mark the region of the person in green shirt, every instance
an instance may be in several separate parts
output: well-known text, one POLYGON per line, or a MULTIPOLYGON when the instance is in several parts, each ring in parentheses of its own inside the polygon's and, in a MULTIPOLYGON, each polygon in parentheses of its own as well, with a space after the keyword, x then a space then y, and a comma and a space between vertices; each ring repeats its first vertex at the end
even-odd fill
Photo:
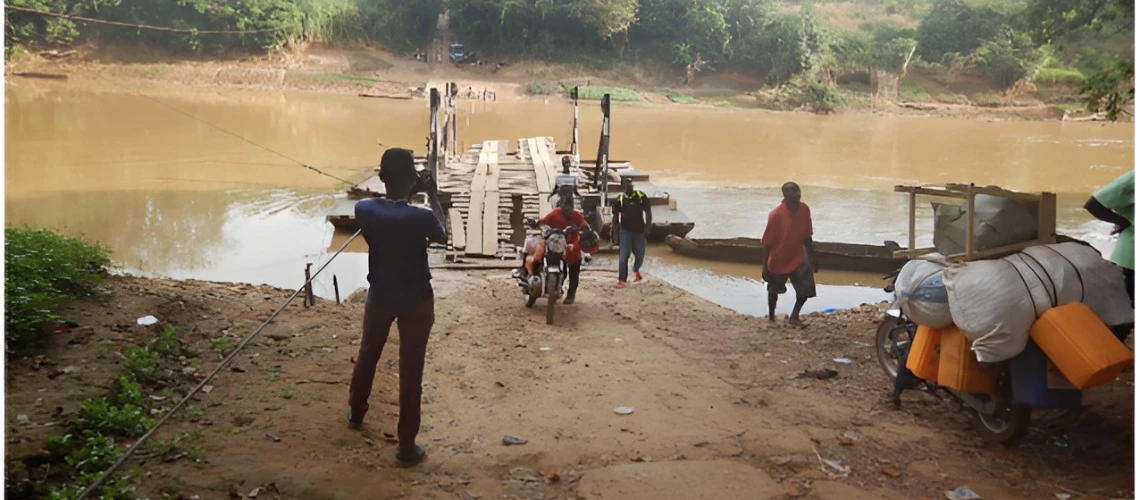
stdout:
POLYGON ((1122 268, 1128 295, 1134 308, 1134 205, 1135 173, 1131 170, 1095 192, 1085 204, 1085 209, 1099 220, 1114 224, 1113 235, 1119 235, 1115 248, 1109 261, 1122 268))

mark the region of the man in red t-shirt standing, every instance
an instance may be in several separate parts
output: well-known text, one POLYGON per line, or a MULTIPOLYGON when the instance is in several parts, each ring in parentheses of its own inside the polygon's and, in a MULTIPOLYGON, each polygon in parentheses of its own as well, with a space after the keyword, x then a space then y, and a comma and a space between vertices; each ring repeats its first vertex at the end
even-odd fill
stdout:
POLYGON ((779 296, 787 291, 786 284, 790 280, 796 292, 796 301, 788 323, 799 328, 804 326, 799 317, 800 311, 808 299, 816 295, 814 274, 818 269, 812 244, 813 229, 809 206, 801 202, 801 190, 797 184, 789 182, 782 186, 784 201, 770 212, 767 225, 762 238, 762 275, 767 284, 769 295, 769 326, 775 325, 775 311, 779 296))

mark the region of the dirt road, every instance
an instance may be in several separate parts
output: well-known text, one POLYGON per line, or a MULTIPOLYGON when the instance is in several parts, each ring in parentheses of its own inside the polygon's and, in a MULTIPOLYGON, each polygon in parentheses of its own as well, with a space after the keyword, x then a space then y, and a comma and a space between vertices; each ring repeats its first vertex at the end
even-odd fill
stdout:
MULTIPOLYGON (((140 491, 152 498, 226 498, 260 489, 258 498, 586 498, 619 499, 696 498, 737 499, 800 498, 826 500, 944 498, 944 491, 967 485, 984 498, 1131 498, 1132 487, 1132 377, 1086 394, 1093 406, 1078 414, 1044 415, 1021 449, 1001 450, 982 445, 960 412, 923 394, 905 397, 903 411, 888 409, 878 401, 888 384, 874 362, 870 343, 879 314, 877 307, 810 317, 808 330, 767 329, 762 319, 741 316, 652 279, 624 290, 614 290, 606 273, 584 273, 578 304, 559 308, 556 326, 546 326, 541 309, 524 310, 519 292, 505 272, 436 272, 437 321, 428 353, 421 438, 429 460, 413 470, 395 467, 396 382, 395 335, 382 360, 366 426, 356 431, 344 425, 350 362, 358 346, 361 303, 320 303, 308 310, 295 303, 212 382, 211 392, 197 396, 180 422, 171 422, 155 437, 159 441, 182 435, 186 456, 150 453, 128 462, 140 491), (805 369, 833 368, 839 376, 828 380, 796 377, 805 369), (525 446, 504 446, 505 434, 526 439, 525 446), (629 416, 614 413, 620 405, 634 408, 629 416), (853 360, 849 366, 832 361, 840 356, 853 360)), ((55 367, 74 365, 79 369, 62 375, 30 357, 9 360, 7 410, 9 487, 28 474, 19 470, 83 398, 105 394, 119 348, 154 338, 158 327, 137 327, 134 319, 150 314, 179 327, 186 342, 203 346, 218 338, 237 339, 263 320, 289 293, 264 287, 124 278, 110 282, 116 296, 110 304, 78 304, 68 313, 81 327, 60 335, 44 354, 55 367), (63 407, 63 417, 52 419, 55 406, 63 407)), ((207 372, 221 355, 213 352, 200 369, 207 372)))

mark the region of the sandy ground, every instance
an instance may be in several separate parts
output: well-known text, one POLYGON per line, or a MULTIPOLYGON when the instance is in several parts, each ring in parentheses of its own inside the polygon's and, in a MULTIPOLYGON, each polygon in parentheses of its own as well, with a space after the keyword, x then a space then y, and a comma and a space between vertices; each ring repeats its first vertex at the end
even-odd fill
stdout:
MULTIPOLYGON (((1133 485, 1132 376, 1086 393, 1088 406, 1077 412, 1036 414, 1038 424, 1021 447, 1009 450, 985 446, 953 405, 924 394, 907 395, 901 411, 882 406, 879 399, 888 386, 870 347, 880 313, 878 306, 809 317, 807 330, 768 329, 762 319, 739 315, 653 279, 621 291, 611 288, 612 277, 603 272, 584 273, 578 305, 559 307, 556 325, 546 326, 541 309, 525 310, 518 289, 503 271, 436 271, 437 319, 427 359, 422 440, 430 459, 413 470, 395 467, 396 345, 390 345, 382 359, 367 424, 357 431, 344 424, 349 373, 358 347, 362 304, 320 302, 306 310, 297 300, 213 381, 211 392, 195 396, 184 416, 174 419, 155 436, 159 441, 190 432, 180 446, 190 454, 145 452, 128 463, 140 491, 152 498, 240 498, 261 487, 259 498, 655 499, 660 498, 861 500, 866 499, 942 499, 946 490, 968 486, 984 498, 1132 498, 1133 485), (806 369, 834 368, 839 376, 828 380, 796 377, 806 369), (505 434, 527 439, 525 446, 503 446, 505 434), (620 405, 635 409, 625 417, 613 412, 620 405), (852 359, 850 366, 833 362, 838 356, 852 359), (822 464, 834 460, 846 473, 822 464)), ((7 369, 7 490, 40 476, 34 466, 44 436, 59 432, 84 398, 107 394, 123 347, 151 342, 164 325, 177 325, 187 343, 208 349, 211 338, 227 337, 237 343, 291 292, 247 285, 114 277, 108 284, 115 296, 107 303, 75 303, 64 312, 80 326, 58 335, 45 351, 9 358, 7 369), (134 319, 151 313, 162 321, 154 327, 139 327, 134 319)), ((167 365, 164 386, 183 394, 221 359, 216 351, 197 369, 167 365)))
MULTIPOLYGON (((472 95, 481 95, 485 89, 494 93, 496 99, 548 99, 552 96, 533 96, 525 93, 525 84, 536 81, 559 81, 566 85, 607 85, 637 88, 644 98, 638 105, 697 106, 747 106, 764 82, 738 75, 702 74, 691 87, 680 87, 679 77, 667 68, 620 65, 609 71, 566 65, 554 65, 532 61, 514 62, 497 71, 492 64, 458 67, 445 62, 420 62, 373 47, 349 50, 312 47, 268 56, 226 60, 200 59, 175 59, 142 47, 82 47, 69 57, 50 58, 31 55, 6 65, 6 76, 32 72, 68 75, 70 83, 96 89, 113 89, 151 87, 169 89, 172 85, 211 88, 285 89, 397 98, 422 97, 425 86, 443 87, 446 81, 457 81, 465 100, 469 89, 472 95), (665 94, 665 89, 718 95, 695 104, 674 104, 665 94)), ((862 114, 954 117, 987 120, 1060 120, 1066 114, 1053 106, 1030 98, 1024 98, 1006 107, 987 107, 934 102, 910 103, 879 101, 853 104, 843 112, 862 114)))

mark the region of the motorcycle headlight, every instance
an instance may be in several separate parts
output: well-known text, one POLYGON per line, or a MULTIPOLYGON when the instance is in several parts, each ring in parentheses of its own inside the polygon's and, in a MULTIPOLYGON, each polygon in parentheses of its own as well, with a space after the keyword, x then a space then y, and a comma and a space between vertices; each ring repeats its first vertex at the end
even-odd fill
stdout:
POLYGON ((549 251, 559 254, 564 253, 566 246, 566 239, 564 235, 560 234, 553 234, 546 240, 546 246, 549 251))

